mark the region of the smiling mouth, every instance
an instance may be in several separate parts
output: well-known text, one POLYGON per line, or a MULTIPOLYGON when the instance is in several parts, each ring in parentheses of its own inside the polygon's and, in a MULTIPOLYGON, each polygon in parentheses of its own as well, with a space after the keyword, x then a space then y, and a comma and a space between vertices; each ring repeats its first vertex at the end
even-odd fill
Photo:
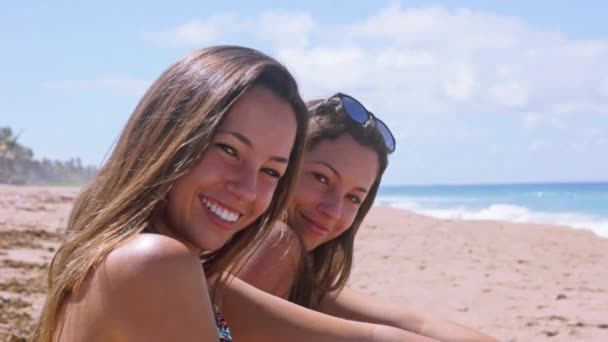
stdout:
POLYGON ((228 223, 233 223, 237 221, 242 215, 237 212, 233 211, 222 206, 216 202, 212 201, 205 197, 202 197, 202 202, 205 207, 214 215, 218 218, 228 223))
POLYGON ((322 234, 323 235, 327 234, 331 231, 330 230, 320 225, 311 219, 304 215, 300 213, 299 215, 302 217, 307 224, 306 227, 318 234, 322 234))

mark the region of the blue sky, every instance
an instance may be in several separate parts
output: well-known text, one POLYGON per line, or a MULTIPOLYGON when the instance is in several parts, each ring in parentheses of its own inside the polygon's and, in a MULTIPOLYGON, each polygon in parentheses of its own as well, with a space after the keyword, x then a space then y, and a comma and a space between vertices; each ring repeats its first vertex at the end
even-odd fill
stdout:
POLYGON ((232 1, 228 2, 174 1, 170 2, 140 1, 105 1, 93 5, 74 1, 26 1, 2 3, 0 14, 0 41, 3 47, 0 57, 0 126, 8 125, 22 133, 20 141, 35 150, 35 156, 65 159, 79 156, 85 163, 100 164, 146 87, 171 63, 195 48, 226 43, 255 47, 276 57, 295 73, 306 99, 342 91, 354 95, 391 126, 398 140, 398 150, 393 156, 384 183, 388 184, 485 183, 507 182, 608 180, 608 48, 608 26, 603 15, 608 12, 608 1, 535 1, 363 1, 232 1))

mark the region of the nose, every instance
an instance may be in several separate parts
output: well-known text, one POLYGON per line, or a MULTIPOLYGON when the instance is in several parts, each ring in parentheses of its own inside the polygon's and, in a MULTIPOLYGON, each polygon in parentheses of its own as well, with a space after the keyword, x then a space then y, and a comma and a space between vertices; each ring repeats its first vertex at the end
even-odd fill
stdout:
POLYGON ((241 200, 245 202, 252 202, 256 199, 257 179, 257 172, 251 168, 242 166, 238 171, 233 173, 228 181, 227 180, 226 186, 227 190, 233 194, 241 200))
POLYGON ((335 220, 339 219, 341 214, 342 200, 342 196, 337 192, 333 191, 326 194, 323 199, 318 205, 319 211, 329 218, 335 220))

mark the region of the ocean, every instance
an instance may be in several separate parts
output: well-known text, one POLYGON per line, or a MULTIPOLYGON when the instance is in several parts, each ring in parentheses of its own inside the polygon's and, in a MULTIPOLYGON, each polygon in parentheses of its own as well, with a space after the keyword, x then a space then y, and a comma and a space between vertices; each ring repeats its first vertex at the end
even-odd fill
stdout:
POLYGON ((407 209, 414 212, 438 218, 466 219, 471 220, 497 220, 513 222, 555 224, 590 230, 601 236, 608 238, 608 182, 595 182, 593 183, 553 183, 462 185, 441 185, 407 186, 395 185, 381 186, 375 202, 376 205, 407 209))

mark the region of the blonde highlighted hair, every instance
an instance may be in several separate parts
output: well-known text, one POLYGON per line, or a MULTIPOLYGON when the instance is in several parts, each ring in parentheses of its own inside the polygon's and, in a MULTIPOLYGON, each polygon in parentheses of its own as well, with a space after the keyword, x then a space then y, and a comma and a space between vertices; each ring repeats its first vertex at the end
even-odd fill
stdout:
POLYGON ((67 226, 68 235, 52 261, 48 276, 48 294, 34 333, 34 341, 52 341, 60 318, 61 309, 68 296, 80 286, 89 272, 103 261, 109 253, 123 243, 149 227, 152 217, 159 212, 174 181, 188 171, 208 147, 215 132, 233 103, 250 87, 260 85, 266 87, 293 106, 297 123, 296 137, 286 172, 279 182, 271 205, 253 225, 237 233, 226 246, 207 256, 209 268, 205 270, 206 276, 213 278, 241 265, 243 256, 249 253, 265 235, 268 227, 279 217, 289 199, 303 149, 306 132, 306 108, 299 94, 296 82, 287 69, 275 60, 255 50, 237 46, 216 46, 194 51, 168 68, 150 87, 133 112, 122 132, 112 152, 95 177, 80 193, 71 212, 67 226))

